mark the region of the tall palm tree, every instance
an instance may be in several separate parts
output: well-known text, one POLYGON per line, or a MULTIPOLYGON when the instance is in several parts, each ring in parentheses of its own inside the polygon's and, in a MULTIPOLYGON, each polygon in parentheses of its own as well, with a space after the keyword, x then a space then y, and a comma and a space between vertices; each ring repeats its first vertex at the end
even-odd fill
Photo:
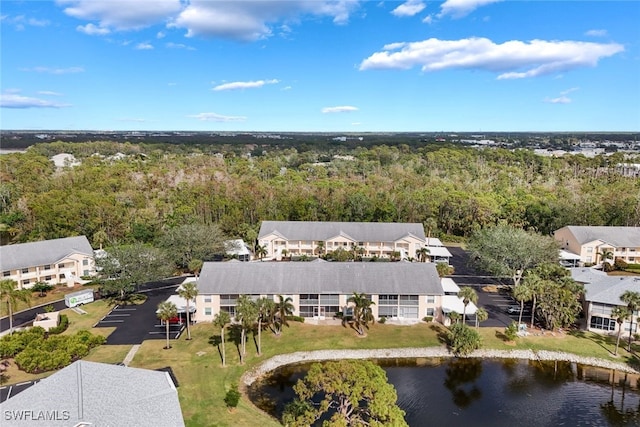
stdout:
POLYGON ((177 308, 175 304, 171 302, 167 301, 163 301, 158 305, 157 312, 157 317, 165 322, 166 328, 166 345, 165 349, 170 349, 169 337, 170 319, 171 319, 177 316, 177 308))
POLYGON ((628 347, 628 351, 631 351, 631 346, 633 334, 633 326, 634 314, 640 307, 640 293, 638 292, 627 290, 620 297, 621 301, 627 304, 627 307, 629 311, 630 321, 630 327, 628 347))
POLYGON ((617 306, 612 309, 611 316, 616 320, 618 332, 617 333, 615 352, 614 354, 617 356, 622 328, 624 321, 629 317, 630 313, 628 308, 623 306, 617 306))
POLYGON ((219 313, 215 315, 213 322, 215 326, 219 327, 221 330, 222 357, 222 366, 225 367, 226 365, 226 357, 225 342, 226 326, 231 322, 231 318, 228 312, 224 311, 220 311, 219 313))
POLYGON ((324 250, 325 241, 317 241, 316 244, 316 251, 317 251, 319 256, 323 254, 324 250))
POLYGON ((430 251, 429 249, 425 247, 422 247, 416 251, 416 255, 420 261, 421 262, 425 263, 430 253, 430 251))
POLYGON ((347 302, 354 304, 353 313, 353 319, 355 324, 356 330, 359 335, 364 335, 365 333, 364 328, 366 328, 369 322, 374 322, 375 320, 373 316, 371 305, 376 304, 369 299, 365 293, 358 293, 354 292, 352 296, 348 298, 347 302))
POLYGON ((483 307, 479 307, 476 312, 475 316, 476 324, 476 328, 479 328, 479 323, 484 321, 488 319, 489 315, 487 311, 483 307))
POLYGON ((609 259, 613 260, 614 255, 612 251, 608 249, 604 248, 601 251, 596 254, 599 258, 599 260, 603 265, 604 267, 604 262, 609 259))
POLYGON ((191 301, 195 299, 198 295, 197 282, 191 282, 181 285, 178 291, 178 295, 186 300, 186 313, 187 331, 188 335, 187 340, 191 340, 190 327, 191 320, 190 317, 190 305, 191 301))
MULTIPOLYGON (((529 286, 530 283, 528 279, 513 287, 513 296, 520 304, 520 309, 518 321, 518 325, 522 324, 522 319, 524 306, 524 302, 532 300, 533 296, 533 292, 532 287, 529 286)), ((532 323, 531 328, 533 328, 533 311, 532 314, 532 323)))
POLYGON ((276 335, 279 336, 282 332, 284 326, 288 326, 287 317, 293 314, 295 308, 291 297, 284 298, 282 295, 278 295, 278 300, 275 305, 275 311, 277 318, 274 322, 274 327, 276 335))
POLYGON ((258 245, 256 248, 255 252, 257 257, 262 261, 265 256, 266 256, 268 252, 266 246, 262 245, 258 245))
POLYGON ((31 295, 31 291, 27 289, 18 289, 18 283, 11 279, 0 280, 0 302, 6 302, 8 310, 9 324, 9 333, 12 334, 13 330, 13 309, 19 301, 26 303, 30 306, 31 295))
POLYGON ((246 350, 247 331, 252 329, 257 320, 258 314, 256 303, 247 295, 242 295, 237 299, 236 312, 236 321, 240 322, 241 330, 241 340, 240 363, 243 364, 245 360, 246 350))
POLYGON ((200 259, 194 259, 196 258, 189 260, 188 269, 195 274, 196 281, 203 266, 203 261, 200 259))
POLYGON ((466 308, 470 302, 477 303, 478 300, 478 296, 476 292, 473 288, 466 286, 467 287, 462 287, 458 293, 458 297, 462 298, 464 306, 463 311, 463 324, 466 324, 466 308))
POLYGON ((269 323, 272 318, 273 313, 275 308, 274 300, 262 297, 264 298, 259 298, 256 302, 257 311, 258 329, 258 353, 259 357, 262 354, 261 349, 261 331, 263 327, 269 323))

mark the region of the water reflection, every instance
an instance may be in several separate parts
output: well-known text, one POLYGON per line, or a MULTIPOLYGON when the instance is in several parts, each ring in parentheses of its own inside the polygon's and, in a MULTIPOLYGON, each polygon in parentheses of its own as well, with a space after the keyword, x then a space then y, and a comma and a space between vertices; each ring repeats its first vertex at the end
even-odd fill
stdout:
MULTIPOLYGON (((509 360, 446 359, 398 359, 379 361, 398 393, 398 404, 406 413, 406 419, 410 426, 426 426, 444 424, 448 427, 461 426, 567 426, 640 426, 640 395, 638 391, 639 376, 566 362, 552 362, 509 360)), ((308 370, 308 365, 297 365, 281 369, 250 390, 251 399, 261 408, 279 419, 285 404, 296 396, 291 387, 308 370)))

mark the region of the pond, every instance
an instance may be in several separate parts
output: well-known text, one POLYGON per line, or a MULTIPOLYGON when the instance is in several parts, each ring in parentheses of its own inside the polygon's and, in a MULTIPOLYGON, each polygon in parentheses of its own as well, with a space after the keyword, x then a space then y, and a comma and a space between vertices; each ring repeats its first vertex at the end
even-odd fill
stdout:
MULTIPOLYGON (((398 393, 398 404, 406 413, 405 419, 410 426, 433 426, 444 425, 448 427, 493 426, 640 426, 640 376, 568 362, 548 362, 506 359, 500 360, 429 358, 425 359, 388 359, 376 361, 384 369, 398 393)), ((302 364, 279 368, 269 377, 251 386, 250 397, 257 406, 279 419, 285 405, 295 397, 292 387, 305 373, 309 365, 302 364)))

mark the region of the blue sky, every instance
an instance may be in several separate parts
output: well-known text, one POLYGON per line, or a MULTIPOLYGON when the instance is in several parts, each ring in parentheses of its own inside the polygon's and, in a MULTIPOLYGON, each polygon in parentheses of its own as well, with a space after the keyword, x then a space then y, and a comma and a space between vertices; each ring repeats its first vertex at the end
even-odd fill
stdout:
POLYGON ((444 2, 407 1, 237 0, 101 0, 1 1, 0 128, 5 129, 264 131, 376 132, 396 131, 640 131, 640 1, 540 1, 448 0, 444 2))

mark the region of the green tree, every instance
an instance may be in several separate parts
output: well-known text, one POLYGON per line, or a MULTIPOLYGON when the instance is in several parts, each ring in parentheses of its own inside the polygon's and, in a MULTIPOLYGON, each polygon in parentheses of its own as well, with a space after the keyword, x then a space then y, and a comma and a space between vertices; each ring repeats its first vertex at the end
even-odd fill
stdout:
POLYGON ((365 293, 355 293, 347 299, 347 302, 353 304, 353 320, 356 331, 361 336, 365 334, 365 328, 368 328, 368 322, 375 322, 371 306, 375 304, 365 293))
POLYGON ((611 313, 611 317, 615 319, 617 324, 617 331, 615 351, 614 353, 617 357, 618 354, 619 344, 623 325, 626 319, 628 319, 630 315, 629 308, 622 306, 617 306, 612 309, 611 313))
POLYGON ((236 408, 239 402, 241 395, 238 389, 237 385, 233 384, 230 388, 225 395, 224 401, 228 408, 232 409, 236 408))
POLYGON ((583 285, 574 281, 571 277, 564 276, 547 279, 540 282, 540 289, 538 299, 538 305, 541 316, 546 328, 552 330, 559 327, 567 327, 573 324, 576 320, 582 308, 579 299, 580 295, 585 293, 583 285))
POLYGON ((635 313, 640 309, 640 292, 638 292, 627 290, 620 296, 620 300, 626 304, 629 312, 630 320, 630 328, 628 346, 628 351, 631 351, 631 346, 633 335, 633 322, 635 313))
POLYGON ((315 251, 319 254, 317 255, 322 256, 324 253, 325 242, 323 241, 317 241, 315 251))
POLYGON ((485 308, 479 307, 476 312, 475 318, 476 322, 476 328, 478 328, 480 323, 487 320, 489 318, 489 314, 485 308))
POLYGON ((426 262, 429 256, 430 252, 430 250, 429 249, 425 247, 422 247, 416 251, 416 256, 420 261, 421 262, 426 262))
POLYGON ((227 238, 217 225, 190 224, 186 224, 169 229, 160 238, 158 242, 158 246, 164 249, 179 268, 187 269, 192 259, 209 260, 215 255, 225 254, 225 242, 227 238))
POLYGON ((457 324, 460 320, 462 316, 458 312, 454 311, 451 311, 448 315, 449 319, 451 320, 451 324, 457 324))
POLYGON ((29 289, 33 292, 37 292, 39 293, 38 297, 42 297, 46 296, 46 293, 54 289, 54 286, 44 282, 37 282, 34 286, 29 289))
POLYGON ((268 298, 260 298, 256 301, 257 315, 257 319, 258 323, 257 327, 258 337, 258 353, 259 357, 262 353, 261 348, 261 332, 264 327, 267 327, 273 318, 273 314, 275 311, 275 304, 273 300, 268 298))
POLYGON ((256 248, 255 252, 257 257, 262 261, 263 259, 268 253, 266 246, 262 245, 258 245, 256 248))
POLYGON ((310 425, 324 417, 329 419, 323 425, 342 426, 406 426, 405 413, 397 405, 397 394, 394 387, 388 382, 384 370, 370 361, 349 360, 313 364, 304 378, 299 380, 294 389, 300 403, 295 406, 296 410, 289 409, 283 416, 283 422, 287 425, 302 427, 310 425))
POLYGON ((9 321, 9 333, 13 334, 13 309, 19 301, 30 304, 31 296, 31 291, 27 289, 18 289, 18 283, 11 279, 2 279, 0 282, 0 302, 7 304, 7 309, 9 321))
POLYGON ((499 225, 491 228, 486 228, 473 233, 469 241, 468 248, 471 260, 479 268, 496 276, 506 276, 511 277, 515 286, 519 285, 521 279, 526 270, 544 263, 557 263, 559 255, 558 250, 558 244, 553 238, 506 225, 499 225))
POLYGON ((275 310, 274 329, 276 335, 280 335, 282 332, 284 326, 288 326, 288 322, 287 317, 292 315, 295 308, 291 297, 283 297, 282 295, 278 295, 278 300, 276 303, 275 310))
POLYGON ((467 287, 462 287, 458 293, 458 297, 463 299, 463 313, 462 320, 463 324, 466 323, 466 309, 469 303, 472 302, 476 304, 478 300, 478 296, 476 292, 473 288, 466 286, 467 287))
POLYGON ((480 347, 481 343, 481 338, 477 331, 471 328, 467 325, 463 323, 454 323, 449 328, 447 337, 449 346, 452 352, 457 356, 463 356, 469 354, 480 347))
POLYGON ((437 262, 436 265, 436 269, 438 274, 440 278, 451 275, 454 273, 454 267, 442 262, 437 262))
POLYGON ((198 295, 198 291, 196 282, 189 282, 181 285, 178 289, 178 295, 186 300, 186 311, 187 333, 187 340, 191 340, 190 326, 191 320, 190 316, 191 316, 190 312, 191 302, 195 300, 198 295))
MULTIPOLYGON (((599 259, 599 262, 603 264, 603 269, 604 267, 604 263, 608 260, 613 260, 614 256, 614 254, 610 249, 606 248, 602 248, 602 250, 596 254, 599 259)), ((598 263, 598 259, 597 258, 596 263, 597 264, 598 263)))
POLYGON ((202 268, 204 264, 202 260, 197 258, 194 258, 190 260, 188 267, 189 271, 191 271, 195 276, 197 282, 198 278, 198 277, 202 268))
POLYGON ((106 256, 96 258, 96 267, 103 279, 102 288, 103 295, 107 295, 117 302, 125 302, 135 292, 137 285, 166 278, 173 272, 172 264, 163 250, 139 243, 131 245, 122 245, 111 247, 107 252, 106 256))
POLYGON ((246 353, 247 332, 252 329, 258 318, 258 313, 256 304, 248 295, 242 295, 237 299, 236 312, 236 321, 239 322, 241 330, 240 351, 240 363, 244 364, 246 353))
MULTIPOLYGON (((524 302, 530 301, 533 297, 533 293, 532 289, 529 285, 531 282, 530 276, 527 276, 526 280, 520 284, 513 287, 513 298, 520 303, 520 308, 518 321, 518 325, 522 324, 522 319, 524 306, 524 302)), ((533 321, 533 311, 532 313, 532 323, 533 321)))
POLYGON ((165 349, 169 349, 171 348, 169 340, 170 319, 177 317, 177 308, 174 303, 168 301, 164 301, 159 304, 157 310, 157 317, 165 323, 166 331, 166 344, 165 349))
POLYGON ((225 344, 226 326, 231 323, 231 318, 228 312, 224 311, 221 311, 215 315, 213 322, 214 325, 220 328, 221 339, 222 349, 221 353, 222 355, 222 366, 226 368, 226 353, 225 344))

